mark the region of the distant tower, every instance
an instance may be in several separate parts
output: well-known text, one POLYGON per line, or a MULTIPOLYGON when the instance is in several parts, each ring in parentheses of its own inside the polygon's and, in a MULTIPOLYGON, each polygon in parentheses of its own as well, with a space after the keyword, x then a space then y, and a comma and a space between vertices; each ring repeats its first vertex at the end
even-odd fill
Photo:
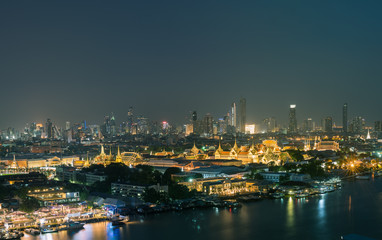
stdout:
POLYGON ((236 130, 237 125, 236 104, 234 101, 231 106, 231 126, 233 126, 236 130))
POLYGON ((246 117, 246 100, 245 98, 241 98, 240 100, 239 109, 240 119, 239 117, 240 131, 241 133, 245 133, 246 117))
POLYGON ((289 118, 289 133, 296 133, 297 131, 297 126, 296 109, 296 105, 290 105, 289 118))
POLYGON ((368 129, 367 137, 366 138, 367 140, 371 139, 370 132, 368 129))
POLYGON ((117 163, 122 162, 122 157, 120 153, 120 149, 118 145, 118 150, 116 158, 116 162, 119 162, 117 163))
POLYGON ((346 133, 348 132, 348 106, 346 102, 343 106, 343 132, 346 133))

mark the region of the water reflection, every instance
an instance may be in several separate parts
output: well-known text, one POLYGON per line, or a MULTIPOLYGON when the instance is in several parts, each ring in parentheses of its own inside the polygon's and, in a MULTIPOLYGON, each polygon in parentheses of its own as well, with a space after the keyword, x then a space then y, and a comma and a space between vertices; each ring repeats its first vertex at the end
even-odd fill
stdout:
POLYGON ((294 207, 294 203, 292 197, 290 197, 287 201, 286 205, 287 209, 287 219, 286 223, 287 227, 292 227, 294 226, 295 218, 294 207))
POLYGON ((36 236, 26 235, 23 239, 59 240, 64 239, 82 240, 127 239, 140 239, 173 240, 177 239, 190 240, 204 240, 217 239, 221 240, 240 239, 339 239, 342 234, 355 233, 378 239, 382 236, 382 229, 375 227, 382 225, 382 178, 376 178, 374 182, 346 182, 341 191, 315 196, 304 199, 287 198, 276 200, 267 200, 246 204, 239 210, 219 209, 208 209, 163 213, 163 214, 132 217, 132 221, 125 226, 115 229, 109 229, 107 223, 86 224, 84 229, 73 233, 61 232, 36 236))

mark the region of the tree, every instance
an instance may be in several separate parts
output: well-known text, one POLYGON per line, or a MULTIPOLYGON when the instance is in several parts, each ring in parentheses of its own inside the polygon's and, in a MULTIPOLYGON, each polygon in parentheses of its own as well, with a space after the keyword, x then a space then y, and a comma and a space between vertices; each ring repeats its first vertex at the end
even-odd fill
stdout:
POLYGON ((173 184, 169 185, 169 196, 174 199, 184 199, 193 197, 195 195, 195 191, 189 191, 189 190, 186 186, 178 184, 173 184))
POLYGON ((300 150, 289 150, 286 152, 288 152, 291 158, 295 161, 303 161, 304 159, 304 158, 301 153, 300 150))
POLYGON ((21 204, 20 206, 20 210, 28 213, 32 212, 40 208, 40 205, 37 199, 33 198, 28 198, 30 199, 24 199, 21 204))
POLYGON ((160 199, 160 194, 153 188, 147 188, 144 192, 142 196, 144 201, 146 202, 157 203, 160 199))
POLYGON ((312 178, 313 177, 321 177, 325 176, 325 172, 323 168, 321 167, 321 163, 318 161, 312 161, 307 164, 303 164, 301 167, 300 173, 306 174, 310 174, 312 178))
POLYGON ((263 180, 264 178, 260 173, 256 173, 254 176, 254 179, 259 180, 263 180))
POLYGON ((173 174, 181 173, 182 172, 180 168, 175 167, 171 167, 167 169, 163 175, 163 182, 166 184, 170 184, 172 182, 171 177, 172 173, 173 174))

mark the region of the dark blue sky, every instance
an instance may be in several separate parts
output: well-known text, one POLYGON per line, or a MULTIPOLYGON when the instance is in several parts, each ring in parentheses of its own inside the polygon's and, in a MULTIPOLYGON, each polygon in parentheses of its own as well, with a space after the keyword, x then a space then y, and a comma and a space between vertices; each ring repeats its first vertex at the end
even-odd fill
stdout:
POLYGON ((190 110, 197 110, 201 116, 210 111, 216 118, 226 113, 232 101, 237 101, 242 96, 247 98, 247 113, 249 122, 260 122, 264 117, 274 116, 280 121, 287 121, 289 104, 297 104, 298 121, 311 116, 317 123, 322 117, 333 116, 340 125, 342 103, 349 102, 349 117, 363 115, 369 123, 382 119, 381 107, 382 67, 382 1, 159 1, 128 1, 112 2, 77 1, 0 1, 0 53, 1 109, 0 128, 9 126, 22 127, 27 122, 44 120, 49 117, 60 125, 67 120, 74 122, 86 119, 89 123, 102 121, 104 115, 112 111, 116 113, 117 121, 124 120, 129 106, 134 106, 135 111, 158 121, 182 122, 190 110))

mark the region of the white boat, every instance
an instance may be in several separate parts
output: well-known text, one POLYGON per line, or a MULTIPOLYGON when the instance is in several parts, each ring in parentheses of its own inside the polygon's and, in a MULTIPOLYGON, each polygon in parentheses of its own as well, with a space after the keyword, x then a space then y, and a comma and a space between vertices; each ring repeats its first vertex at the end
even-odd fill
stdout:
POLYGON ((366 175, 359 175, 355 177, 356 179, 363 180, 369 180, 370 178, 370 176, 366 175))
POLYGON ((120 218, 122 222, 128 222, 129 220, 129 216, 124 216, 120 215, 120 218))
POLYGON ((32 228, 27 228, 29 229, 25 229, 24 231, 29 234, 32 235, 39 235, 40 233, 40 231, 36 229, 32 228))
POLYGON ((49 227, 45 227, 41 228, 41 233, 51 233, 56 232, 58 231, 56 227, 52 227, 48 226, 49 227))
POLYGON ((277 199, 284 197, 284 194, 283 193, 275 192, 276 193, 271 193, 271 197, 277 199))
POLYGON ((310 195, 307 193, 299 193, 295 194, 296 199, 297 198, 302 198, 307 197, 310 195))

